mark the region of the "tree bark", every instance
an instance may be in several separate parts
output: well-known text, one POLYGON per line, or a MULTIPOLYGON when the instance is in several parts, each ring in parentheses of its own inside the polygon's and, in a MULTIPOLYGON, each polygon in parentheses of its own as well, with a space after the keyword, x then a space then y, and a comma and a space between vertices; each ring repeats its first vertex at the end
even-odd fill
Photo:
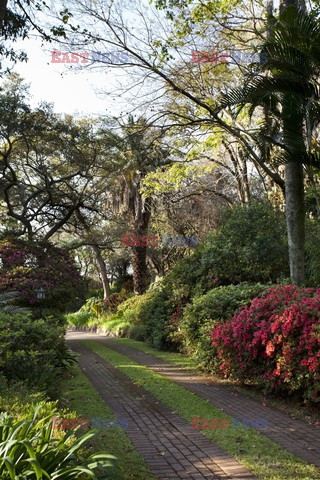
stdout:
POLYGON ((147 285, 147 276, 146 251, 147 247, 141 246, 132 246, 132 262, 133 272, 134 292, 136 295, 140 295, 144 293, 146 289, 147 285))
MULTIPOLYGON (((285 182, 286 216, 290 271, 291 282, 300 285, 304 282, 305 244, 305 215, 304 192, 304 178, 303 165, 299 158, 286 162, 285 171, 285 182)), ((296 135, 301 141, 301 148, 304 149, 303 124, 303 118, 299 119, 300 104, 292 105, 292 99, 288 98, 284 100, 283 109, 283 120, 284 140, 289 150, 291 146, 290 141, 293 131, 296 135), (291 123, 298 120, 295 125, 291 123), (286 139, 286 135, 290 133, 286 139)), ((306 8, 304 0, 281 0, 280 5, 280 14, 284 12, 287 7, 293 6, 298 10, 305 11, 306 8)), ((293 148, 291 155, 293 158, 295 152, 293 148)), ((299 151, 297 151, 295 156, 299 156, 299 151)))
MULTIPOLYGON (((141 178, 140 178, 135 187, 134 192, 134 197, 133 201, 134 207, 134 233, 141 241, 141 237, 148 234, 148 228, 151 215, 150 199, 143 199, 139 191, 141 178)), ((144 293, 147 287, 148 274, 147 265, 147 246, 132 246, 132 263, 133 271, 134 293, 140 295, 144 293)))
POLYGON ((100 248, 96 245, 92 245, 92 248, 95 254, 99 269, 101 277, 101 279, 103 287, 103 294, 104 292, 103 298, 106 299, 110 294, 110 285, 107 273, 106 265, 101 253, 100 248))
POLYGON ((285 172, 285 180, 286 186, 285 190, 286 202, 286 217, 288 241, 289 255, 290 271, 291 281, 300 286, 304 280, 304 272, 305 254, 304 250, 305 238, 305 217, 304 194, 304 177, 302 164, 298 162, 287 162, 285 172))
MULTIPOLYGON (((134 293, 140 295, 144 293, 147 287, 148 274, 147 265, 147 246, 132 246, 132 263, 133 271, 134 293)), ((135 223, 135 234, 140 240, 143 235, 147 235, 148 231, 148 227, 151 214, 150 210, 147 206, 144 211, 140 213, 139 218, 135 223)))

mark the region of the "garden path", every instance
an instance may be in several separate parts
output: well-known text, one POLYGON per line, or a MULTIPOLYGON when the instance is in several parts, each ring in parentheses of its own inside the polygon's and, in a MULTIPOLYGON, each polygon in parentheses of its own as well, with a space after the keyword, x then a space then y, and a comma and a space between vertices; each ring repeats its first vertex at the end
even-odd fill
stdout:
POLYGON ((256 400, 242 395, 229 385, 218 384, 213 380, 193 371, 167 363, 151 355, 117 343, 113 339, 96 335, 95 340, 103 343, 108 347, 122 354, 160 374, 167 377, 172 381, 203 398, 229 415, 236 418, 268 419, 268 429, 258 430, 273 441, 280 444, 288 451, 296 455, 309 463, 320 467, 320 429, 309 425, 305 422, 296 419, 256 400))
POLYGON ((233 458, 228 455, 219 447, 192 428, 190 424, 140 386, 136 384, 120 371, 78 341, 88 339, 99 339, 97 335, 78 332, 69 332, 67 338, 72 349, 80 354, 79 365, 100 395, 112 410, 116 417, 129 419, 127 433, 131 441, 159 480, 249 480, 256 480, 255 476, 233 458))

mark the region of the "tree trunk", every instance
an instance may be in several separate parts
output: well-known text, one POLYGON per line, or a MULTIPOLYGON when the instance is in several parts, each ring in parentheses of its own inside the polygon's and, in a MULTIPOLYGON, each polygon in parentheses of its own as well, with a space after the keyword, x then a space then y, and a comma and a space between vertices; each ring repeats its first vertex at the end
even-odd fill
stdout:
MULTIPOLYGON (((144 293, 147 287, 148 274, 147 265, 147 246, 132 246, 132 258, 133 276, 134 290, 135 294, 140 295, 144 293)), ((148 234, 148 228, 151 215, 151 207, 150 209, 151 199, 143 199, 140 193, 140 178, 135 187, 134 202, 134 233, 141 241, 141 237, 148 234)))
POLYGON ((147 247, 143 246, 132 246, 132 263, 133 271, 134 293, 140 295, 144 293, 146 289, 147 285, 147 276, 146 251, 147 247))
POLYGON ((97 245, 92 245, 92 248, 95 254, 98 265, 102 283, 103 287, 103 294, 104 292, 103 298, 106 299, 110 294, 110 286, 105 262, 102 256, 100 249, 97 245))
POLYGON ((285 177, 286 215, 289 255, 290 271, 291 281, 300 286, 304 280, 304 264, 305 256, 304 252, 305 234, 305 218, 304 195, 304 182, 303 167, 301 163, 297 162, 289 162, 286 164, 285 177))
MULTIPOLYGON (((285 186, 286 208, 286 217, 288 241, 290 272, 291 281, 300 286, 304 281, 305 245, 305 216, 304 193, 304 177, 303 166, 299 158, 287 162, 285 168, 285 186)), ((292 133, 294 133, 297 139, 300 140, 300 145, 296 154, 298 158, 299 150, 304 151, 303 119, 299 117, 300 105, 292 103, 292 98, 285 98, 283 106, 283 117, 284 121, 283 126, 284 141, 287 145, 289 151, 291 148, 292 133), (290 131, 290 135, 287 135, 290 131)), ((305 11, 306 8, 304 0, 280 0, 280 14, 284 12, 287 7, 293 6, 298 10, 305 11)), ((294 156, 294 146, 291 152, 293 158, 294 156)))

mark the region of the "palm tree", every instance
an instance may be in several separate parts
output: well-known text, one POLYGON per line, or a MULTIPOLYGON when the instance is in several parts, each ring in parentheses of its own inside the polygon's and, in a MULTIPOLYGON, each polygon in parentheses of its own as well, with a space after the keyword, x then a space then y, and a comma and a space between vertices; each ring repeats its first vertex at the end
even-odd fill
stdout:
POLYGON ((262 107, 263 111, 268 113, 268 121, 262 125, 255 137, 261 152, 272 151, 272 161, 285 164, 285 183, 286 215, 291 281, 299 285, 304 282, 304 251, 305 229, 304 186, 304 169, 309 164, 320 166, 317 155, 313 149, 312 140, 314 132, 320 121, 320 109, 318 81, 320 70, 320 28, 318 18, 313 14, 307 13, 300 3, 290 1, 288 6, 284 1, 281 5, 279 18, 269 17, 268 37, 260 50, 268 54, 268 62, 260 65, 246 80, 244 86, 226 93, 219 108, 238 105, 236 116, 245 105, 249 105, 250 117, 258 107, 262 107))
MULTIPOLYGON (((160 166, 170 163, 170 151, 163 141, 163 137, 166 132, 151 128, 143 117, 135 121, 130 115, 127 123, 122 126, 123 135, 119 143, 119 153, 122 158, 121 173, 116 172, 115 184, 112 190, 113 194, 113 200, 116 204, 116 209, 121 210, 125 217, 127 222, 127 231, 131 231, 139 240, 143 236, 148 235, 148 230, 151 217, 152 201, 150 197, 144 197, 141 192, 142 183, 145 176, 160 166)), ((146 290, 148 277, 147 266, 147 246, 137 245, 131 246, 131 260, 133 272, 134 292, 140 296, 146 290)))

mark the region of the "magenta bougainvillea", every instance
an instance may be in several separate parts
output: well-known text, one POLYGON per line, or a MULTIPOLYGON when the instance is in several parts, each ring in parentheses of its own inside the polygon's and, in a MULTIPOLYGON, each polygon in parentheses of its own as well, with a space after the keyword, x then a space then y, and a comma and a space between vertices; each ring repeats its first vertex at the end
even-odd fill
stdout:
POLYGON ((48 244, 32 244, 19 240, 5 240, 0 242, 0 292, 11 290, 17 291, 20 295, 22 303, 29 306, 36 303, 36 290, 40 288, 44 289, 46 293, 46 306, 58 306, 59 302, 67 303, 74 296, 79 296, 79 288, 83 290, 84 284, 76 267, 67 252, 48 244))
POLYGON ((258 383, 267 389, 300 394, 305 400, 320 401, 320 289, 305 288, 289 285, 267 289, 259 298, 255 298, 249 305, 237 311, 229 322, 217 324, 211 334, 212 344, 216 357, 218 369, 226 376, 242 380, 250 380, 258 383))

